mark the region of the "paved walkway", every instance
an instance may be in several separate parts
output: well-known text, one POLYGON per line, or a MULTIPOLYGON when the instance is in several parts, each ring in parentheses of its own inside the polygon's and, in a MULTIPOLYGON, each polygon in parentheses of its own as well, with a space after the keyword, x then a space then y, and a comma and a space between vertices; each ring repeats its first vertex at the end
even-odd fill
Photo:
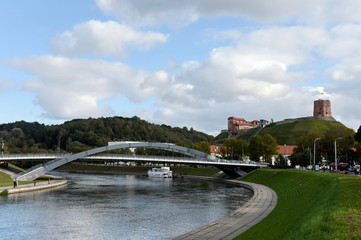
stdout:
POLYGON ((269 214, 275 207, 277 203, 277 194, 271 189, 263 185, 235 180, 228 180, 231 182, 250 188, 254 193, 253 197, 243 206, 235 211, 231 215, 221 218, 216 221, 176 238, 176 240, 224 240, 233 239, 253 226, 269 215, 269 214))

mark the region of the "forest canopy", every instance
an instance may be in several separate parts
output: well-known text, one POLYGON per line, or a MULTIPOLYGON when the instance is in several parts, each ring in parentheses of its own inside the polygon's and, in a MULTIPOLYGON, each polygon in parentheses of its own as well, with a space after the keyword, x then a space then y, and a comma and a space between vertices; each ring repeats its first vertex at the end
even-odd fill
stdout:
POLYGON ((150 123, 137 117, 128 118, 120 117, 110 117, 108 118, 101 118, 77 119, 65 122, 59 125, 51 125, 49 126, 35 122, 31 123, 22 121, 0 125, 0 140, 5 142, 5 153, 20 153, 60 151, 76 152, 96 147, 104 146, 111 141, 139 141, 162 142, 175 143, 183 145, 190 145, 202 141, 211 142, 214 137, 187 127, 182 128, 169 126, 164 124, 160 125, 150 123))

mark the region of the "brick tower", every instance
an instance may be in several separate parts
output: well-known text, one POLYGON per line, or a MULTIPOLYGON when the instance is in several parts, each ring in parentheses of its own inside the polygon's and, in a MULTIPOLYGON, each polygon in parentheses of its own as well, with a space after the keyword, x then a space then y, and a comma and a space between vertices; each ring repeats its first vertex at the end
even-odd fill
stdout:
POLYGON ((314 109, 313 116, 315 119, 330 120, 334 120, 334 118, 332 116, 331 108, 331 104, 330 100, 323 100, 319 99, 314 101, 314 109))

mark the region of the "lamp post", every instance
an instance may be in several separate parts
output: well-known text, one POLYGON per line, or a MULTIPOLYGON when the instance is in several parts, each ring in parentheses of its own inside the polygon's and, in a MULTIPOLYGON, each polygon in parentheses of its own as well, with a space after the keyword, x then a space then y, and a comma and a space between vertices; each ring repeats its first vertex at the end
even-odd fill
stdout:
POLYGON ((316 141, 320 140, 320 138, 316 138, 314 141, 314 154, 313 159, 314 157, 313 162, 313 170, 315 170, 315 165, 316 151, 316 141))
POLYGON ((334 149, 335 153, 334 151, 335 159, 335 169, 337 172, 337 142, 336 144, 337 140, 341 139, 341 137, 340 137, 336 139, 335 138, 334 145, 334 149))

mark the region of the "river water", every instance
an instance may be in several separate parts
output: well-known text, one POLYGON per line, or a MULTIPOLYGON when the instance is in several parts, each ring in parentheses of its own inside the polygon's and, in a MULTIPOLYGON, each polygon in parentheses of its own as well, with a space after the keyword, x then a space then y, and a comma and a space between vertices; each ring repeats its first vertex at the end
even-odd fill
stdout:
POLYGON ((80 174, 70 173, 60 173, 60 175, 66 176, 70 183, 66 186, 51 190, 10 195, 0 199, 0 239, 12 240, 33 239, 43 240, 60 239, 82 239, 86 240, 99 239, 132 239, 136 240, 149 239, 171 239, 227 215, 242 205, 251 198, 252 194, 250 190, 230 185, 186 179, 159 179, 130 175, 80 174))

